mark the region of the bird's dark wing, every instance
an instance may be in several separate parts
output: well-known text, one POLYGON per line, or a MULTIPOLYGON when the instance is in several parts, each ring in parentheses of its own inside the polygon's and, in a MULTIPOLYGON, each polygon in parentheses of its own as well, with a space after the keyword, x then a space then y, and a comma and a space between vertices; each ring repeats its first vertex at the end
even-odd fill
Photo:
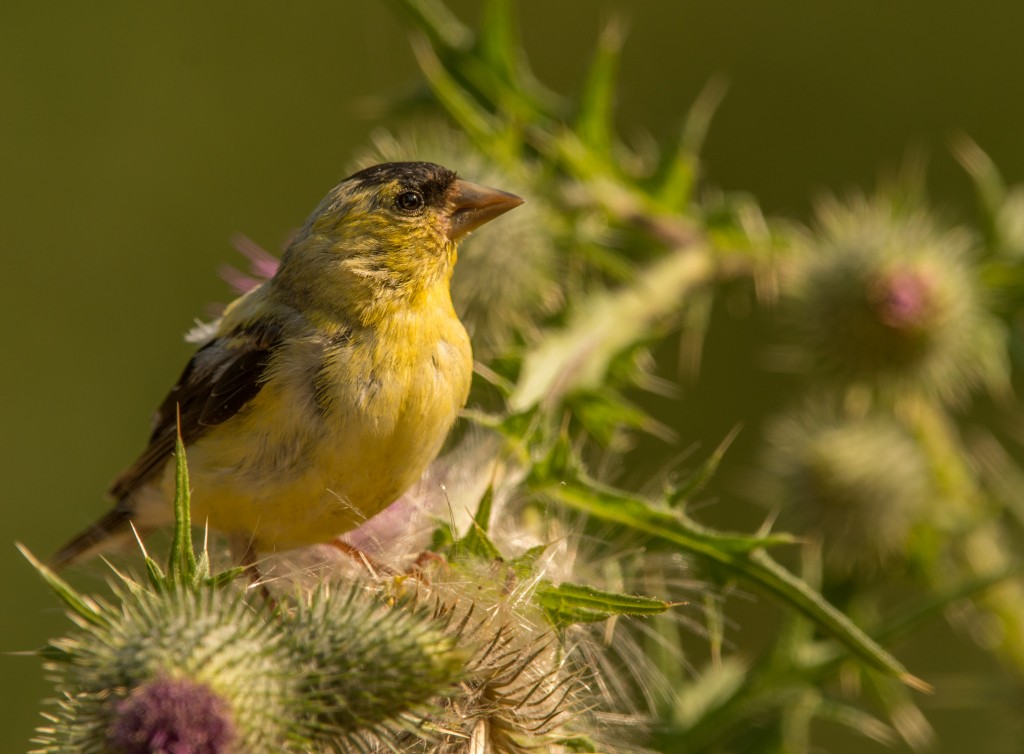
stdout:
POLYGON ((121 501, 158 473, 173 452, 177 430, 177 417, 180 406, 182 440, 188 446, 212 427, 224 422, 239 412, 261 389, 272 353, 282 337, 280 326, 273 322, 261 320, 215 339, 198 350, 186 366, 178 381, 158 408, 148 446, 135 463, 115 480, 109 492, 117 500, 121 501))

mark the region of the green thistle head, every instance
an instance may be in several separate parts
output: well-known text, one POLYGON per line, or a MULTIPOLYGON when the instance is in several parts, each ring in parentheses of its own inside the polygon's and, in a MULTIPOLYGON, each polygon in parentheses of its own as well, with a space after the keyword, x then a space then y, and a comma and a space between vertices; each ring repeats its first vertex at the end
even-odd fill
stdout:
MULTIPOLYGON (((336 751, 392 750, 400 742, 410 737, 407 728, 419 726, 433 710, 432 700, 439 693, 447 694, 466 673, 464 667, 468 653, 430 612, 403 601, 387 608, 377 596, 373 584, 354 584, 336 589, 323 584, 299 602, 289 623, 288 640, 295 652, 297 663, 298 694, 302 701, 302 722, 298 726, 310 740, 329 741, 336 751)), ((423 738, 423 732, 415 732, 412 739, 423 738)))
POLYGON ((39 730, 42 752, 110 752, 129 754, 144 751, 198 754, 224 754, 237 751, 262 752, 278 751, 295 699, 291 653, 265 611, 250 608, 238 594, 209 589, 201 592, 179 589, 160 593, 137 586, 118 590, 119 608, 101 605, 102 620, 90 624, 82 620, 79 633, 53 642, 48 668, 60 694, 52 725, 39 730))
POLYGON ((769 449, 764 465, 772 477, 777 502, 786 507, 795 521, 802 522, 802 529, 822 538, 826 564, 837 570, 873 569, 899 556, 923 513, 930 486, 929 468, 923 451, 906 431, 888 417, 845 418, 819 406, 791 414, 776 421, 765 433, 769 449))
POLYGON ((1006 381, 1006 356, 1001 327, 985 308, 985 295, 969 256, 969 238, 963 233, 942 229, 926 211, 905 208, 884 197, 842 203, 832 199, 819 209, 819 229, 798 243, 803 253, 784 292, 800 345, 813 371, 840 386, 865 385, 886 396, 913 394, 948 402, 959 400, 981 385, 995 387, 1006 381))

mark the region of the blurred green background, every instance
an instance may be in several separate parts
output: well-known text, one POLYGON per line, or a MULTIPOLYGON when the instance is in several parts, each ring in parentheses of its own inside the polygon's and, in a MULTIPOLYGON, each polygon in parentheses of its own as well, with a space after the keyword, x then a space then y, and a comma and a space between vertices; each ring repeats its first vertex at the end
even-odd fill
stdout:
MULTIPOLYGON (((45 556, 104 509, 106 484, 142 448, 150 414, 190 352, 179 336, 214 303, 231 297, 216 269, 239 260, 228 239, 241 231, 272 250, 302 221, 376 126, 381 98, 409 91, 419 80, 403 27, 386 3, 166 3, 42 4, 14 0, 0 6, 0 146, 5 348, 1 376, 4 536, 0 546, 0 651, 31 650, 68 627, 55 601, 12 547, 16 539, 45 556)), ((1024 84, 1019 53, 1024 4, 995 0, 968 5, 956 2, 726 2, 561 0, 557 3, 522 2, 521 16, 528 52, 540 78, 559 90, 571 89, 584 69, 601 22, 616 8, 630 21, 620 100, 620 128, 628 138, 665 140, 708 79, 719 73, 730 81, 729 93, 711 128, 705 155, 709 183, 755 194, 767 211, 803 219, 820 191, 871 185, 881 171, 897 169, 911 147, 930 157, 929 185, 938 204, 965 218, 973 212, 971 188, 945 147, 950 136, 963 130, 986 149, 1011 183, 1024 179, 1024 84)), ((734 316, 712 332, 703 381, 674 410, 682 445, 716 443, 734 424, 764 411, 757 391, 771 380, 755 372, 751 332, 734 316), (700 405, 734 405, 731 415, 702 415, 700 405)), ((1012 696, 988 700, 983 709, 930 708, 945 753, 972 747, 974 754, 1019 751, 1023 733, 1012 711, 1023 701, 1012 696)), ((35 658, 4 655, 0 712, 0 752, 25 751, 47 688, 35 658)), ((920 676, 951 677, 992 662, 938 625, 902 656, 920 676)), ((715 517, 728 522, 733 503, 727 484, 719 487, 715 517)), ((756 525, 757 515, 736 505, 738 526, 756 525)), ((452 2, 464 19, 473 20, 475 2, 452 2)), ((98 585, 103 570, 95 567, 75 580, 98 585)), ((843 739, 829 751, 859 751, 864 744, 843 739)))

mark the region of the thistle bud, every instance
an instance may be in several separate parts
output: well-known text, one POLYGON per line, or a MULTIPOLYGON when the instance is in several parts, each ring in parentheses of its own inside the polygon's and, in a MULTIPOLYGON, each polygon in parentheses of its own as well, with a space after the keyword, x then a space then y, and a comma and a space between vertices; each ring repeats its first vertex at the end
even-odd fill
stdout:
POLYGON ((774 495, 799 527, 823 539, 826 564, 837 570, 872 569, 886 562, 890 563, 903 552, 913 527, 922 514, 930 484, 928 466, 924 452, 907 432, 885 415, 856 419, 844 419, 819 407, 786 416, 769 428, 766 437, 770 448, 764 466, 772 474, 774 495))
POLYGON ((465 674, 466 652, 457 648, 455 638, 442 632, 424 610, 405 609, 402 604, 387 608, 369 590, 368 585, 344 587, 339 595, 322 585, 300 602, 289 624, 289 643, 293 646, 298 666, 298 694, 302 702, 301 720, 309 722, 306 737, 339 746, 344 742, 352 751, 391 750, 406 732, 398 721, 426 708, 428 700, 454 687, 465 674))
POLYGON ((969 258, 970 240, 965 234, 942 229, 928 213, 899 208, 885 199, 827 203, 819 213, 819 229, 799 244, 804 252, 784 293, 805 360, 813 372, 842 386, 863 385, 890 396, 910 393, 949 402, 961 399, 981 385, 996 387, 1006 382, 1007 360, 1000 325, 986 309, 984 291, 969 258))
POLYGON ((197 592, 177 590, 159 593, 134 584, 132 589, 119 590, 120 609, 104 608, 101 620, 86 626, 76 634, 53 642, 53 659, 47 665, 60 693, 56 713, 50 716, 54 724, 38 731, 41 752, 108 751, 120 754, 159 752, 166 754, 227 754, 240 751, 252 752, 289 751, 277 745, 288 734, 287 719, 295 697, 290 649, 284 644, 266 612, 248 607, 239 596, 212 590, 197 592))

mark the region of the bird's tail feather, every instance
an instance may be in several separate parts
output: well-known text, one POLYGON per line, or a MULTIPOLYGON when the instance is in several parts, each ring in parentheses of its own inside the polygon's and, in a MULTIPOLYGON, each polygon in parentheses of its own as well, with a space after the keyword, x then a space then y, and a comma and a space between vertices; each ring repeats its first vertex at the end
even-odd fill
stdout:
POLYGON ((133 539, 133 535, 130 525, 131 512, 123 508, 116 507, 68 542, 50 558, 49 565, 56 570, 87 559, 103 551, 114 549, 123 541, 133 539))

